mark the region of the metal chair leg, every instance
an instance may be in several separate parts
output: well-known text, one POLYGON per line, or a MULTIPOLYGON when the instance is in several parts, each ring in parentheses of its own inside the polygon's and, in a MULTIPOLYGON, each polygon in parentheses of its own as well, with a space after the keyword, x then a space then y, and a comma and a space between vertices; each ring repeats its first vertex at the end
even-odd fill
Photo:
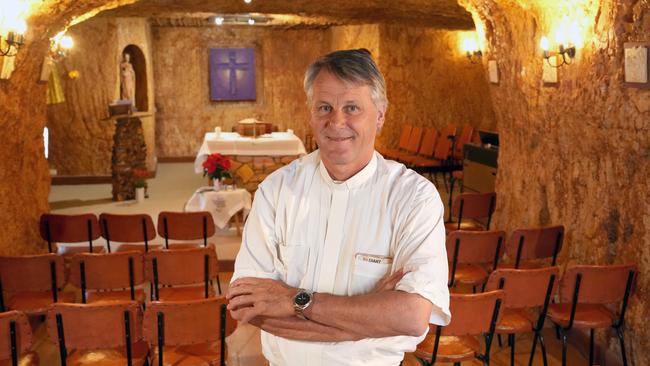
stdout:
POLYGON ((543 360, 543 364, 544 366, 548 366, 547 354, 544 340, 543 336, 540 332, 539 336, 540 344, 542 352, 543 360))
POLYGON ((566 366, 567 365, 566 361, 567 355, 567 334, 565 330, 561 328, 560 327, 560 331, 562 339, 562 366, 566 366))
POLYGON ((513 334, 509 334, 509 339, 511 351, 510 352, 510 365, 513 366, 514 366, 515 352, 515 335, 513 334))
POLYGON ((590 329, 590 335, 589 354, 589 366, 592 366, 594 363, 594 329, 590 329))
POLYGON ((623 331, 622 327, 619 327, 615 329, 620 342, 621 353, 622 355, 623 366, 627 366, 627 360, 625 348, 624 337, 623 331))
POLYGON ((499 347, 501 348, 503 347, 502 342, 501 335, 499 334, 497 334, 497 339, 499 347))
POLYGON ((447 220, 447 221, 451 221, 452 217, 451 214, 452 206, 452 202, 453 192, 455 180, 452 174, 452 177, 450 181, 450 187, 448 203, 449 213, 447 220))
POLYGON ((530 354, 528 366, 532 366, 535 352, 536 351, 536 347, 539 334, 536 332, 535 332, 533 337, 532 346, 530 354))

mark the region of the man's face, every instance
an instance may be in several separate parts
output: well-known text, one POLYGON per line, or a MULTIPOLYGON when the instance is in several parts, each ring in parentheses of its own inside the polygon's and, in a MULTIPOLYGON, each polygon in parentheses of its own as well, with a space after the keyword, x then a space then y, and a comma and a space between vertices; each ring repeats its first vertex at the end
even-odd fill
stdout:
POLYGON ((371 97, 370 87, 363 85, 357 85, 349 84, 339 79, 323 69, 314 80, 311 107, 311 126, 320 150, 321 158, 330 174, 343 175, 334 178, 341 179, 346 179, 360 171, 370 160, 374 151, 374 143, 376 134, 383 124, 384 120, 384 110, 378 109, 371 97))

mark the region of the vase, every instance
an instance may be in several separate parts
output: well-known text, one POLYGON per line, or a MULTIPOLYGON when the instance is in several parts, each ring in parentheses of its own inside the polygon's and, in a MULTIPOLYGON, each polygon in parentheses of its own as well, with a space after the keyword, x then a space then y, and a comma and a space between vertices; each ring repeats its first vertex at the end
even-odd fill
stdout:
POLYGON ((213 179, 213 183, 214 191, 220 191, 222 189, 223 185, 222 180, 220 179, 213 179))
POLYGON ((140 203, 144 201, 145 199, 145 188, 143 187, 137 187, 135 190, 135 196, 136 202, 140 203))

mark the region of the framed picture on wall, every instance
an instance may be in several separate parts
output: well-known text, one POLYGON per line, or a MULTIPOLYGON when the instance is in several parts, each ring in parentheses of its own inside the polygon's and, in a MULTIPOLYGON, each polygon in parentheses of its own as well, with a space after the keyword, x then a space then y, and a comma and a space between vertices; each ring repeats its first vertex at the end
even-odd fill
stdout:
POLYGON ((495 84, 499 84, 499 78, 498 65, 496 60, 489 60, 488 63, 488 71, 489 79, 490 83, 495 84))
POLYGON ((209 52, 210 82, 210 96, 212 101, 252 101, 256 100, 255 57, 254 48, 211 48, 209 52))
POLYGON ((650 88, 650 62, 649 58, 650 48, 650 43, 634 42, 629 42, 624 44, 624 51, 625 85, 629 87, 644 88, 650 88))

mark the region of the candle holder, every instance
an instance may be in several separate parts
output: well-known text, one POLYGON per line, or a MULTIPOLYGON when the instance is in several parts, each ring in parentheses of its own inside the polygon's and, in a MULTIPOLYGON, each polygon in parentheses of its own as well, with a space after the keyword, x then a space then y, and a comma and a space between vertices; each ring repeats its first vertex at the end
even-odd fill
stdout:
POLYGON ((18 51, 24 44, 25 39, 23 34, 12 31, 8 31, 6 38, 3 43, 0 35, 0 56, 12 57, 17 55, 18 51))

